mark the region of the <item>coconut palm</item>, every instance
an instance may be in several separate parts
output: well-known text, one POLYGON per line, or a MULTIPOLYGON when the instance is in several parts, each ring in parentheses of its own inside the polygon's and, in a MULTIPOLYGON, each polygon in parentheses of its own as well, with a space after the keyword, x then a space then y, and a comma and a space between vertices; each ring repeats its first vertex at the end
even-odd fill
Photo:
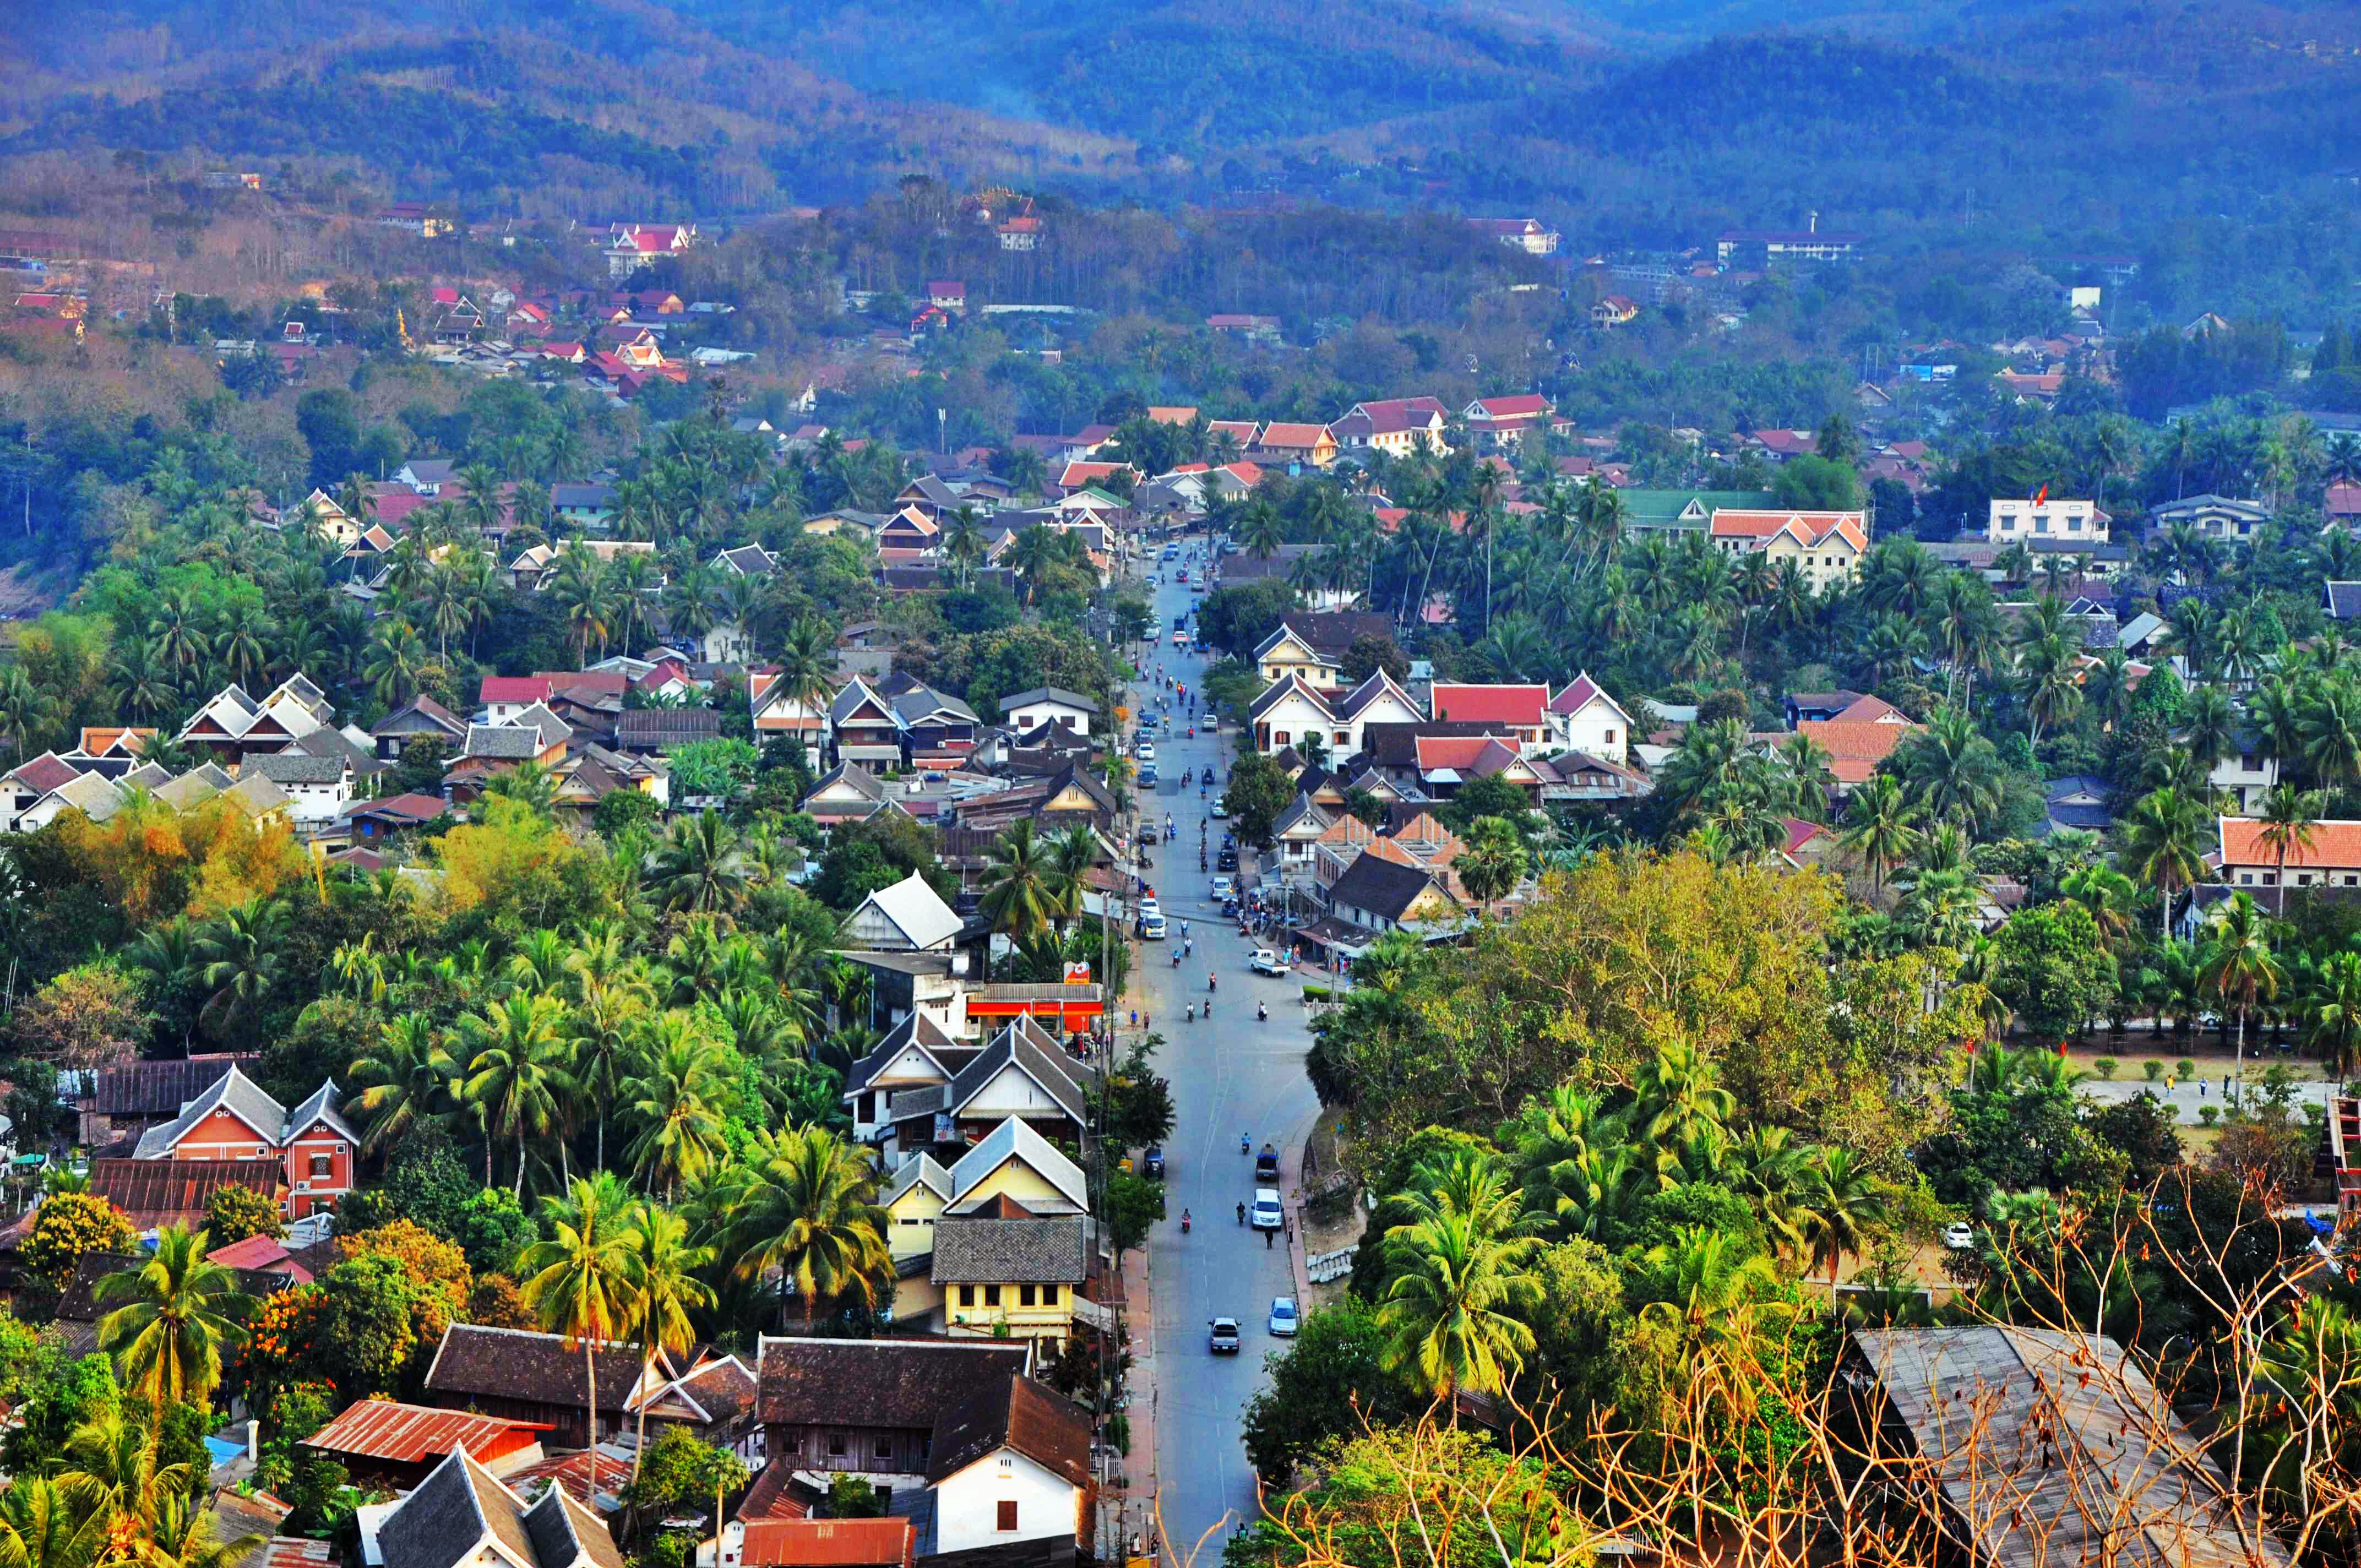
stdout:
POLYGON ((1533 1334, 1518 1314, 1534 1310, 1543 1299, 1542 1284, 1531 1266, 1541 1243, 1520 1230, 1521 1193, 1510 1190, 1488 1160, 1465 1152, 1433 1180, 1432 1190, 1396 1195, 1411 1218, 1388 1231, 1383 1244, 1389 1278, 1378 1318, 1388 1340, 1381 1353, 1386 1365, 1422 1388, 1445 1399, 1459 1390, 1500 1393, 1534 1347, 1533 1334))
POLYGON ((1872 873, 1873 892, 1882 894, 1883 875, 1910 858, 1918 841, 1916 807, 1909 802, 1899 781, 1888 773, 1876 773, 1853 792, 1848 804, 1847 824, 1839 835, 1840 847, 1858 855, 1872 873))
POLYGON ((223 1347, 243 1342, 242 1320, 251 1306, 231 1270, 206 1260, 207 1233, 170 1224, 159 1231, 155 1250, 140 1266, 102 1278, 93 1295, 100 1305, 123 1302, 100 1321, 99 1346, 117 1356, 127 1387, 159 1408, 182 1402, 206 1403, 221 1378, 223 1347))
POLYGON ((2119 828, 2124 867, 2134 878, 2159 888, 2164 895, 2159 927, 2160 938, 2169 937, 2173 887, 2192 885, 2203 871, 2202 856, 2210 825, 2203 804, 2176 789, 2165 788, 2143 796, 2124 817, 2119 828))
POLYGON ((2299 856, 2310 849, 2315 838, 2317 825, 2327 811, 2325 792, 2303 790, 2283 782, 2268 789, 2257 814, 2263 826, 2257 835, 2258 845, 2273 853, 2277 867, 2275 884, 2280 889, 2281 909, 2285 909, 2286 865, 2291 856, 2299 856))
POLYGON ((1937 713, 1923 729, 1906 738, 1896 754, 1914 805, 1931 817, 1949 819, 1970 827, 1999 811, 2006 773, 1993 743, 1978 730, 1971 717, 1961 708, 1946 708, 1937 713))
POLYGON ((1652 1299, 1640 1310, 1642 1320, 1668 1332, 1676 1341, 1674 1364, 1688 1369, 1726 1398, 1730 1391, 1726 1352, 1744 1342, 1772 1299, 1777 1277, 1766 1255, 1745 1250, 1745 1242, 1729 1234, 1695 1225, 1679 1228, 1673 1242, 1653 1246, 1645 1255, 1647 1268, 1642 1288, 1652 1299))
POLYGON ((523 1299, 546 1332, 561 1334, 568 1350, 580 1346, 584 1358, 588 1399, 586 1409, 587 1442, 598 1440, 597 1348, 623 1340, 641 1316, 632 1265, 635 1201, 609 1172, 574 1180, 566 1195, 545 1198, 542 1210, 550 1238, 531 1244, 520 1255, 523 1299))
MULTIPOLYGON (((625 1247, 625 1264, 632 1298, 631 1331, 642 1349, 643 1386, 652 1383, 654 1362, 659 1354, 681 1355, 690 1348, 697 1337, 689 1314, 712 1308, 716 1296, 697 1274, 713 1260, 712 1248, 689 1245, 686 1221, 664 1209, 642 1202, 633 1212, 625 1247)), ((646 1453, 645 1427, 647 1400, 642 1400, 638 1414, 638 1442, 634 1449, 635 1477, 646 1453)))
POLYGON ((708 811, 672 824, 664 841, 645 859, 647 890, 667 909, 707 914, 726 910, 742 899, 748 884, 748 863, 737 831, 719 815, 708 811))
POLYGON ((422 1013, 405 1013, 385 1022, 376 1048, 352 1063, 351 1080, 361 1088, 350 1104, 365 1126, 364 1149, 378 1153, 416 1129, 446 1124, 455 1106, 454 1091, 461 1076, 459 1066, 445 1050, 432 1019, 422 1013))
POLYGON ((661 1181, 669 1201, 684 1179, 694 1182, 705 1177, 723 1149, 724 1118, 721 1112, 730 1086, 729 1070, 716 1044, 699 1036, 685 1014, 664 1014, 652 1019, 641 1070, 621 1086, 630 1115, 642 1124, 628 1153, 642 1181, 652 1188, 661 1181))
POLYGON ((2239 890, 2218 909, 2210 927, 2204 973, 2209 990, 2235 1009, 2237 1017, 2236 1059, 2239 1082, 2243 1083, 2244 1047, 2247 1016, 2258 1002, 2275 1001, 2286 974, 2273 953, 2269 921, 2247 893, 2239 890))
POLYGON ((491 1182, 491 1142, 495 1136, 513 1136, 517 1146, 516 1194, 522 1198, 528 1139, 547 1134, 562 1123, 565 1100, 576 1091, 568 1054, 558 1036, 561 1007, 555 998, 516 993, 483 1012, 463 1014, 454 1026, 468 1071, 458 1097, 477 1113, 486 1132, 486 1183, 491 1182))
POLYGON ((2345 1080, 2356 1055, 2361 1053, 2361 954, 2347 951, 2333 954, 2321 967, 2308 997, 2303 1016, 2308 1042, 2318 1051, 2323 1061, 2331 1065, 2340 1081, 2345 1080))
POLYGON ((1653 1058, 1644 1063, 1634 1082, 1634 1119, 1659 1146, 1686 1143, 1708 1131, 1719 1132, 1736 1112, 1736 1098, 1719 1084, 1719 1069, 1688 1040, 1672 1039, 1659 1044, 1653 1058))
POLYGON ((205 931, 199 948, 206 959, 201 979, 212 993, 199 1014, 200 1025, 220 1038, 236 1025, 254 1021, 285 974, 286 963, 282 949, 290 935, 290 917, 284 905, 259 899, 228 911, 205 931))
POLYGON ((1049 929, 1061 906, 1059 867, 1051 845, 1038 835, 1031 819, 1019 819, 987 850, 980 909, 993 931, 1019 943, 1031 940, 1049 929))
POLYGON ((1483 817, 1472 823, 1462 836, 1464 847, 1451 867, 1467 891, 1489 912, 1493 904, 1515 888, 1527 871, 1529 852, 1512 824, 1500 817, 1483 817))
POLYGON ((1823 1149, 1805 1163, 1799 1203, 1807 1217, 1806 1227, 1816 1264, 1825 1258, 1833 1294, 1843 1256, 1860 1254, 1871 1234, 1883 1225, 1889 1207, 1885 1192, 1851 1149, 1839 1146, 1823 1149))
POLYGON ((35 1475, 18 1476, 0 1497, 0 1568, 93 1568, 111 1554, 109 1535, 114 1518, 104 1508, 89 1508, 76 1501, 59 1480, 35 1475))
POLYGON ((885 1240, 888 1217, 876 1204, 877 1173, 867 1158, 830 1131, 816 1125, 790 1125, 776 1133, 756 1129, 742 1161, 717 1179, 724 1247, 740 1279, 759 1279, 769 1268, 778 1267, 798 1299, 807 1332, 823 1300, 855 1298, 873 1309, 882 1281, 890 1278, 892 1257, 885 1240))

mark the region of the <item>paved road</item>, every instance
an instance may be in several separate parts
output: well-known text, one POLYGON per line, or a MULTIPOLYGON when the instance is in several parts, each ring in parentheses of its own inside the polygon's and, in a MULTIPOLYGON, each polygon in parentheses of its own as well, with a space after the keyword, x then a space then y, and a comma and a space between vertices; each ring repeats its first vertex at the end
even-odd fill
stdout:
MULTIPOLYGON (((1252 1197, 1251 1162, 1238 1152, 1240 1133, 1283 1148, 1284 1189, 1292 1190, 1299 1177, 1301 1145, 1319 1109, 1301 1066, 1311 1040, 1302 1020, 1301 980, 1256 977, 1246 969, 1247 944, 1209 899, 1210 872, 1196 872, 1198 828, 1206 812, 1196 787, 1177 783, 1210 762, 1224 776, 1235 737, 1187 739, 1185 723, 1156 741, 1161 782, 1152 794, 1156 817, 1173 816, 1179 841, 1157 846, 1152 873, 1172 934, 1165 944, 1143 943, 1138 1004, 1169 1041, 1159 1063, 1174 1090, 1179 1127, 1169 1148, 1169 1219, 1153 1240, 1156 1352, 1160 1374, 1157 1427, 1163 1527, 1181 1555, 1211 1527, 1233 1528, 1255 1508, 1255 1486, 1238 1435, 1244 1404, 1263 1380, 1263 1356, 1280 1345, 1266 1332, 1270 1300, 1293 1290, 1284 1242, 1267 1250, 1260 1236, 1236 1225, 1235 1206, 1252 1197), (1214 1315, 1235 1315, 1243 1326, 1238 1357, 1213 1358, 1205 1350, 1205 1323, 1214 1315), (1220 976, 1213 1019, 1185 1022, 1183 1006, 1205 1000, 1208 971, 1220 976), (1189 921, 1195 951, 1178 970, 1171 965, 1182 918, 1189 921), (1178 1220, 1184 1206, 1196 1217, 1192 1234, 1181 1235, 1178 1220), (1257 1000, 1269 1003, 1268 1023, 1254 1019, 1257 1000)), ((1204 661, 1174 654, 1169 641, 1173 619, 1197 602, 1187 587, 1169 581, 1152 592, 1167 630, 1160 658, 1166 672, 1195 686, 1204 661)), ((1208 851, 1219 850, 1222 823, 1211 824, 1208 851)))

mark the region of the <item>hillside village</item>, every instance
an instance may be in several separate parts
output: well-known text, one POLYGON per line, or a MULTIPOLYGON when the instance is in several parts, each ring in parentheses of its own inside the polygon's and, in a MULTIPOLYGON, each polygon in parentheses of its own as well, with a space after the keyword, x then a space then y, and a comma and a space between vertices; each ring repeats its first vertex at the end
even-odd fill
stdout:
MULTIPOLYGON (((1739 332, 1779 293, 1873 247, 1813 217, 1654 256, 1577 256, 1538 217, 1455 218, 1550 314, 1518 370, 1400 367, 1356 400, 1246 395, 1351 334, 1229 311, 1137 333, 939 277, 910 290, 830 279, 827 355, 744 346, 719 224, 574 225, 566 288, 494 247, 357 305, 315 290, 250 310, 251 336, 189 331, 177 294, 116 307, 75 247, 19 234, 9 338, 61 376, 120 348, 218 378, 214 424, 130 433, 25 531, 92 530, 54 606, 14 622, 0 674, 1 1065, 11 1161, 0 1247, 0 1545, 59 1519, 137 1546, 26 1563, 284 1568, 1039 1568, 1187 1557, 1201 1530, 1233 1565, 1380 1561, 1324 1534, 1449 1475, 1519 1496, 1541 1560, 1772 1561, 1781 1550, 2033 1559, 2089 1505, 2178 1541, 2160 1560, 2291 1563, 2350 1522, 2224 1442, 2348 1454, 2349 1224, 2361 1200, 2361 686, 2345 630, 2361 612, 2361 421, 2331 410, 2123 411, 2150 357, 2243 353, 2256 329, 2214 316, 2116 335, 2103 302, 2137 263, 2080 258, 2036 334, 1914 345, 1802 428, 1583 422, 1567 388, 1622 334, 1739 332), (1016 429, 957 392, 1110 355, 1134 356, 1071 432, 1016 429), (303 455, 274 477, 222 434, 238 406, 293 398, 303 455), (1877 1492, 1838 1508, 1806 1462, 1877 1492)), ((946 218, 978 253, 1054 259, 1058 208, 979 192, 946 218)), ((436 203, 393 203, 368 222, 408 245, 477 237, 436 203)), ((2342 329, 2312 347, 2323 383, 2354 346, 2342 329)))

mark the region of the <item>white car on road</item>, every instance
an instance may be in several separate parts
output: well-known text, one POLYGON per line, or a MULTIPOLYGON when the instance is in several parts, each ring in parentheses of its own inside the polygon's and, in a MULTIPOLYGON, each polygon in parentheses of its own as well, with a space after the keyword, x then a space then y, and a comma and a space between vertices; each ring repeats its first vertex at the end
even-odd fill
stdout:
POLYGON ((1158 760, 1155 745, 1143 738, 1135 744, 1134 752, 1136 760, 1142 762, 1150 762, 1158 760))
POLYGON ((1254 1229, 1277 1230, 1282 1227, 1282 1212, 1279 1194, 1275 1188, 1256 1188, 1250 1212, 1250 1224, 1254 1229))
POLYGON ((1229 898, 1235 895, 1235 886, 1233 877, 1227 874, 1217 874, 1213 879, 1211 886, 1211 896, 1217 901, 1229 898))
POLYGON ((1257 974, 1278 977, 1284 977, 1288 972, 1287 967, 1273 949, 1267 948, 1257 948, 1249 955, 1249 970, 1257 974))

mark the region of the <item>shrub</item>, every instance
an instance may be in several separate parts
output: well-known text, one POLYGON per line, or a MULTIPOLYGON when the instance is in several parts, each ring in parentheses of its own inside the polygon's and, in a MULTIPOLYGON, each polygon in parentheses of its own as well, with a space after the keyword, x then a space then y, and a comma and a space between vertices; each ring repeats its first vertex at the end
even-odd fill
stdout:
POLYGON ((2152 1083, 2160 1080, 2164 1074, 2164 1064, 2159 1060, 2151 1059, 2142 1062, 2142 1070, 2147 1080, 2152 1083))
POLYGON ((2208 1103, 2199 1109, 2199 1119, 2203 1125, 2210 1128, 2215 1125, 2220 1117, 2220 1107, 2208 1103))
POLYGON ((2099 1079, 2112 1080, 2121 1064, 2114 1058, 2103 1057, 2096 1059, 2094 1063, 2094 1069, 2099 1079))
POLYGON ((2186 1082, 2194 1078, 2196 1069, 2193 1061, 2188 1058, 2181 1058, 2175 1065, 2175 1074, 2178 1081, 2186 1082))

